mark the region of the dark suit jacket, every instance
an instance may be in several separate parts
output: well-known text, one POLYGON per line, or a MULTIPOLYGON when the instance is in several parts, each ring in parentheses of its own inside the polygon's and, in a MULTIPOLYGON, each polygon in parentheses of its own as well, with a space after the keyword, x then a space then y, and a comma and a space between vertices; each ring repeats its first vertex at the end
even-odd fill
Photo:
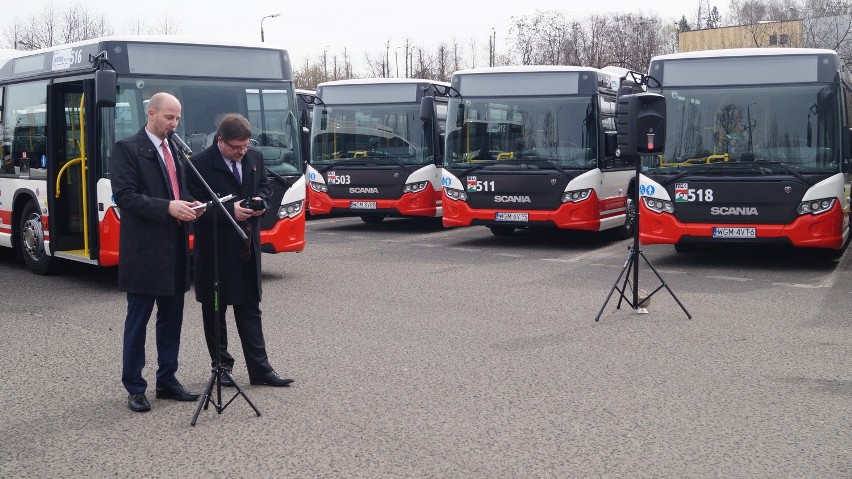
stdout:
MULTIPOLYGON (((239 225, 244 228, 250 225, 252 258, 244 262, 240 257, 244 244, 229 220, 216 205, 212 205, 194 224, 195 284, 196 299, 201 302, 212 302, 214 285, 214 216, 218 216, 216 223, 218 243, 219 291, 221 304, 235 304, 258 303, 261 298, 261 259, 259 217, 252 217, 239 225)), ((242 185, 238 183, 232 172, 226 165, 217 144, 214 144, 191 157, 192 163, 209 186, 219 197, 234 193, 235 199, 223 203, 229 215, 233 216, 233 204, 243 199, 257 196, 268 199, 273 193, 265 172, 261 151, 249 149, 241 161, 242 185)), ((211 201, 210 194, 194 175, 187 182, 192 195, 200 201, 211 201)), ((266 214, 276 214, 278 206, 270 204, 266 214)))
MULTIPOLYGON (((167 171, 153 144, 143 129, 136 134, 116 142, 110 157, 110 176, 114 200, 120 211, 120 235, 118 277, 119 289, 130 293, 163 296, 186 292, 189 288, 188 234, 184 225, 168 214, 168 206, 173 197, 167 171), (184 259, 183 264, 178 264, 179 257, 184 259)), ((176 150, 172 147, 172 155, 175 159, 181 191, 181 199, 192 201, 184 180, 186 176, 182 162, 178 158, 176 150)))

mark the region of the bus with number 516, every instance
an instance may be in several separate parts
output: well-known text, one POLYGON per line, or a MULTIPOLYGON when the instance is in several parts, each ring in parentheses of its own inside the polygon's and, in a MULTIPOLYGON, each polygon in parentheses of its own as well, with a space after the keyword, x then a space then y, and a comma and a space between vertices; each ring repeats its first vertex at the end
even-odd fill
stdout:
POLYGON ((261 152, 273 186, 272 207, 261 220, 262 251, 273 253, 305 249, 305 188, 301 150, 302 129, 288 52, 268 45, 185 39, 180 37, 125 37, 97 38, 35 51, 21 51, 0 59, 0 134, 2 141, 0 172, 0 246, 14 248, 34 273, 51 272, 58 258, 102 266, 118 265, 120 211, 113 202, 108 158, 115 141, 139 132, 146 122, 148 100, 156 92, 169 92, 182 103, 182 117, 176 132, 197 152, 211 141, 217 113, 241 112, 253 126, 252 146, 261 152), (116 73, 115 106, 97 106, 96 66, 106 63, 116 73))

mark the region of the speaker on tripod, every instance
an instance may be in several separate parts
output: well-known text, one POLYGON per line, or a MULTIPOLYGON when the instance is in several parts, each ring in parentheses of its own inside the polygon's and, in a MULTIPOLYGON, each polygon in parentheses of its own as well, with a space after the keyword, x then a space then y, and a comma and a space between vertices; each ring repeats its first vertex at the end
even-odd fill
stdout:
POLYGON ((645 313, 653 295, 664 288, 670 293, 689 319, 693 318, 640 249, 640 217, 642 157, 662 154, 664 150, 666 118, 665 97, 659 94, 643 91, 642 86, 647 86, 649 81, 656 81, 651 77, 632 72, 627 75, 634 77, 632 82, 626 82, 626 76, 621 78, 622 84, 617 93, 617 138, 620 157, 625 159, 632 158, 635 165, 635 176, 632 189, 628 194, 632 196, 632 208, 627 208, 627 215, 633 214, 633 243, 629 248, 630 252, 623 266, 595 320, 599 320, 605 308, 615 291, 619 292, 618 310, 623 300, 638 313, 645 313), (639 262, 640 256, 662 284, 649 293, 639 289, 639 262), (631 293, 628 298, 628 285, 631 293))

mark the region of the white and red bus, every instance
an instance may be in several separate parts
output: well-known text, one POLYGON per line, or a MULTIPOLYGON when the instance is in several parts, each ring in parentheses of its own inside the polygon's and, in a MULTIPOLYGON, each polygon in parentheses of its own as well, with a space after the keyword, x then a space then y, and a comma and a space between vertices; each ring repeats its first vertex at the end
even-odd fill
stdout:
POLYGON ((344 80, 321 83, 317 86, 311 134, 311 151, 306 173, 309 187, 308 198, 311 215, 336 214, 359 216, 366 223, 378 223, 388 216, 441 217, 441 140, 445 124, 448 84, 430 80, 393 78, 344 80))
POLYGON ((238 112, 248 117, 255 131, 251 145, 261 151, 275 191, 271 203, 278 206, 261 220, 263 252, 301 251, 304 247, 304 210, 305 190, 301 157, 300 127, 291 67, 287 51, 261 44, 241 44, 191 40, 173 37, 112 37, 83 41, 36 51, 21 52, 0 61, 0 131, 3 147, 0 169, 0 245, 17 249, 32 272, 47 273, 57 257, 106 267, 118 264, 119 211, 113 201, 110 183, 109 156, 115 140, 137 133, 145 125, 147 101, 153 93, 164 91, 175 95, 182 103, 182 117, 177 133, 197 152, 210 143, 216 128, 214 118, 218 112, 238 112), (91 59, 103 54, 118 76, 115 107, 97 107, 95 74, 91 59))
POLYGON ((820 248, 841 254, 849 238, 849 160, 852 156, 852 80, 834 50, 784 48, 780 49, 735 49, 674 54, 652 58, 649 68, 649 90, 665 96, 667 124, 664 155, 643 157, 640 191, 640 239, 643 244, 673 244, 677 251, 691 251, 701 244, 758 243, 820 248))
POLYGON ((628 190, 636 168, 616 157, 616 137, 615 106, 619 77, 614 73, 592 68, 564 66, 518 66, 471 69, 455 72, 451 78, 452 92, 449 104, 443 179, 443 225, 449 227, 485 225, 497 236, 511 235, 516 228, 539 227, 598 231, 611 230, 622 236, 631 235, 634 216, 628 190))

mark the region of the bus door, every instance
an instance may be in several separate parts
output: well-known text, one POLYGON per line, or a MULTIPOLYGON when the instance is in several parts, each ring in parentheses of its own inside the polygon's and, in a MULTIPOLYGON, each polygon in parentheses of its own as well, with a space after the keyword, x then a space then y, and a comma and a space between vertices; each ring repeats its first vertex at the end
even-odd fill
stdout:
POLYGON ((97 224, 89 218, 92 212, 87 210, 86 192, 95 186, 86 176, 91 161, 89 155, 98 153, 87 140, 94 132, 90 130, 93 123, 88 117, 87 102, 84 95, 84 84, 81 80, 67 83, 56 83, 48 87, 48 125, 47 156, 42 161, 47 163, 49 223, 52 253, 57 256, 88 262, 95 257, 92 252, 97 237, 96 231, 85 225, 97 224))

